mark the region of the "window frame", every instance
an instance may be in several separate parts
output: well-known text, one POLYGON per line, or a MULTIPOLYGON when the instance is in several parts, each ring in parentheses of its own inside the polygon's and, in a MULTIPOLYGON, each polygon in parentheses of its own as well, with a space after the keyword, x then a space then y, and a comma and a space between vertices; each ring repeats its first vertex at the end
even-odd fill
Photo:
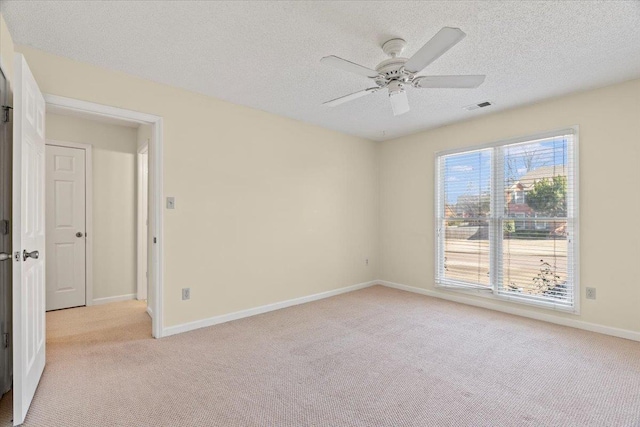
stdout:
MULTIPOLYGON (((482 144, 435 152, 434 185, 434 249, 435 259, 434 280, 436 288, 454 292, 461 292, 495 300, 506 301, 579 315, 581 296, 579 254, 580 250, 579 229, 579 176, 579 125, 482 144), (504 205, 505 191, 504 192, 503 173, 504 164, 503 150, 495 150, 495 148, 513 144, 532 142, 572 134, 573 142, 567 146, 568 158, 571 163, 571 182, 573 191, 567 192, 567 224, 573 232, 567 241, 568 247, 567 272, 573 283, 573 297, 571 305, 513 294, 506 295, 500 289, 497 268, 490 268, 490 287, 485 287, 456 284, 455 280, 445 282, 440 279, 444 277, 444 252, 443 235, 445 231, 439 221, 444 201, 444 169, 441 162, 445 156, 466 153, 493 148, 491 159, 491 212, 497 212, 496 207, 504 205)), ((502 212, 499 217, 493 214, 489 218, 490 232, 490 258, 491 266, 495 266, 495 260, 502 258, 502 229, 496 225, 507 218, 502 212)))
POLYGON ((519 205, 525 204, 525 191, 523 190, 517 190, 513 192, 514 194, 514 204, 519 205), (520 197, 517 196, 519 195, 520 197))

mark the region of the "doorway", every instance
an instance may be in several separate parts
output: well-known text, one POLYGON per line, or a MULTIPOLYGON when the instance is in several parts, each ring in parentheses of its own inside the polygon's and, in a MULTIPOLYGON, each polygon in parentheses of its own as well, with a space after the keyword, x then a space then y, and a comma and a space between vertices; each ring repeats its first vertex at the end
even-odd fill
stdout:
MULTIPOLYGON (((76 114, 72 112, 50 109, 46 116, 47 128, 46 162, 47 238, 47 311, 83 306, 97 305, 137 299, 147 304, 148 284, 148 179, 148 147, 151 134, 151 126, 76 114)), ((150 315, 153 311, 144 307, 150 315)))
MULTIPOLYGON (((96 118, 148 125, 152 129, 149 144, 149 287, 148 298, 151 309, 151 335, 157 339, 163 336, 163 286, 163 223, 162 200, 163 180, 162 117, 53 95, 43 95, 23 56, 15 53, 12 84, 14 109, 11 117, 11 127, 4 124, 0 130, 10 139, 10 154, 5 157, 5 151, 1 151, 4 162, 11 158, 8 168, 3 162, 1 170, 11 176, 9 180, 3 178, 0 184, 0 191, 7 192, 11 199, 3 198, 0 213, 10 204, 11 249, 0 254, 0 264, 11 259, 11 283, 9 307, 11 314, 11 336, 3 341, 5 348, 11 347, 9 359, 11 364, 13 420, 15 426, 24 421, 43 373, 46 361, 45 314, 46 279, 45 268, 47 253, 45 234, 45 145, 45 112, 55 109, 96 118)), ((7 100, 4 77, 2 100, 7 100)), ((8 237, 1 234, 3 243, 8 237)), ((53 313, 61 313, 69 310, 61 310, 53 313)), ((142 311, 147 322, 149 317, 142 311)), ((4 317, 0 311, 0 321, 4 317)))
MULTIPOLYGON (((152 323, 152 336, 156 338, 162 337, 162 283, 163 279, 162 256, 162 222, 163 218, 162 191, 162 118, 156 116, 59 96, 45 94, 44 96, 48 113, 61 114, 70 114, 76 117, 83 117, 87 119, 122 124, 127 124, 148 129, 147 145, 148 167, 148 230, 147 234, 148 262, 148 279, 147 304, 152 323)), ((91 234, 87 234, 86 239, 88 243, 92 239, 91 234)), ((86 250, 90 250, 92 245, 88 245, 86 250)), ((97 153, 94 149, 94 158, 97 153)), ((134 297, 138 294, 138 288, 134 297)), ((98 298, 94 295, 94 301, 98 298)))
MULTIPOLYGON (((7 192, 11 199, 2 199, 3 209, 10 205, 11 248, 0 257, 11 260, 11 283, 9 307, 11 314, 11 335, 3 341, 10 349, 13 419, 14 426, 21 424, 24 420, 43 373, 46 360, 45 300, 46 292, 45 262, 47 250, 45 242, 45 112, 56 109, 92 117, 151 126, 149 145, 149 304, 152 309, 151 324, 151 335, 157 339, 163 336, 163 291, 163 223, 162 200, 163 180, 162 117, 59 96, 43 95, 23 56, 15 53, 12 84, 14 109, 10 115, 11 124, 1 126, 10 143, 8 156, 3 150, 3 160, 10 160, 9 166, 1 168, 11 179, 0 182, 0 189, 7 192)), ((3 100, 7 100, 7 86, 3 79, 3 100)), ((149 322, 147 314, 143 312, 144 318, 149 322)), ((6 103, 1 106, 4 113, 6 103)), ((1 243, 9 237, 4 236, 1 243)), ((67 310, 53 312, 61 313, 67 310)))

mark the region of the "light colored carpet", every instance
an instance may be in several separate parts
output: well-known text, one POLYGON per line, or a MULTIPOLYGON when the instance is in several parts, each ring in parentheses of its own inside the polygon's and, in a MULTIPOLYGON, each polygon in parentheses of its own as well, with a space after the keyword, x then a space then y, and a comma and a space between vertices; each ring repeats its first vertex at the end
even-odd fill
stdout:
POLYGON ((554 325, 376 286, 371 288, 159 340, 149 339, 150 323, 140 303, 128 302, 48 313, 48 364, 25 426, 475 426, 640 426, 640 343, 554 325))

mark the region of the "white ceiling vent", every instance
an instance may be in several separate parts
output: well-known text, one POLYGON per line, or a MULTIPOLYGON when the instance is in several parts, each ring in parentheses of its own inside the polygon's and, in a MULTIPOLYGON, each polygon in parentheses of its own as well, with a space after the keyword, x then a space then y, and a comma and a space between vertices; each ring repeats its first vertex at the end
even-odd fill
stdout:
POLYGON ((480 103, 469 105, 462 108, 468 111, 472 111, 477 109, 482 108, 488 107, 493 105, 493 103, 488 101, 485 101, 480 103))

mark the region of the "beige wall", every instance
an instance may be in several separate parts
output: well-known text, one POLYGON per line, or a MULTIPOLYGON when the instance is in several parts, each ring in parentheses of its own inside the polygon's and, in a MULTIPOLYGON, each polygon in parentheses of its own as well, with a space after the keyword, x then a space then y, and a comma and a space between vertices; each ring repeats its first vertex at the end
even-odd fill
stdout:
POLYGON ((92 121, 81 118, 51 114, 46 114, 46 139, 75 142, 93 145, 93 239, 93 299, 136 294, 136 212, 137 208, 136 189, 137 128, 133 128, 92 121))
MULTIPOLYGON (((640 79, 629 82, 547 101, 522 108, 507 111, 385 142, 380 145, 380 243, 382 263, 380 270, 380 279, 439 292, 434 286, 434 153, 447 149, 469 146, 571 126, 579 124, 580 212, 581 315, 560 314, 556 315, 640 332, 640 277, 638 270, 640 259, 640 222, 633 218, 640 209, 640 198, 635 190, 640 180, 640 79), (597 300, 584 300, 585 286, 597 287, 597 300)), ((519 305, 522 309, 554 314, 549 311, 519 305)))
POLYGON ((47 54, 30 48, 17 46, 16 50, 22 52, 43 92, 140 111, 164 117, 164 177, 165 195, 175 196, 177 209, 165 211, 165 255, 164 324, 170 326, 373 280, 377 277, 378 193, 376 143, 219 100, 47 54), (191 287, 191 301, 181 301, 182 287, 191 287), (364 261, 368 256, 371 265, 366 266, 364 261))
POLYGON ((138 150, 144 146, 144 145, 148 145, 152 136, 152 125, 139 125, 137 132, 137 148, 138 150))
MULTIPOLYGON (((579 124, 580 128, 581 285, 598 288, 598 300, 588 301, 581 296, 582 314, 578 316, 560 313, 556 315, 636 331, 640 330, 640 288, 635 267, 640 256, 640 222, 631 219, 640 203, 628 190, 640 179, 638 164, 640 132, 640 81, 634 81, 499 113, 379 144, 345 135, 237 105, 51 55, 26 47, 15 47, 24 53, 43 92, 146 112, 164 117, 165 145, 165 194, 177 197, 177 210, 165 211, 165 327, 380 278, 441 293, 433 287, 433 176, 434 152, 445 149, 468 146, 579 124), (192 287, 192 301, 180 302, 180 288, 192 287), (622 213, 621 226, 612 229, 611 212, 622 213), (364 266, 366 256, 372 265, 364 266)), ((553 313, 525 306, 517 306, 533 312, 553 313)))

